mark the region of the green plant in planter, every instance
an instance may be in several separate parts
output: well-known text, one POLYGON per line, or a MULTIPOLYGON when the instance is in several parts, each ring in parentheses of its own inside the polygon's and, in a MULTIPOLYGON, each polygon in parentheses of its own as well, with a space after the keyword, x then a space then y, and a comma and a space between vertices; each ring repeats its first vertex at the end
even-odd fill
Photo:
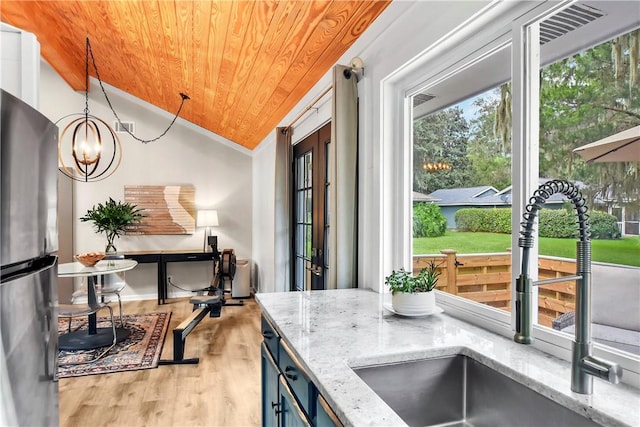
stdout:
POLYGON ((123 203, 109 198, 108 202, 95 205, 80 219, 83 223, 88 221, 93 222, 94 229, 98 233, 105 233, 107 240, 107 244, 105 252, 117 252, 114 243, 115 238, 123 234, 127 227, 134 224, 139 223, 141 219, 145 217, 142 213, 143 209, 136 208, 137 206, 127 202, 123 203))
POLYGON ((439 266, 434 260, 431 260, 428 265, 421 270, 416 276, 412 276, 411 273, 406 271, 402 268, 397 271, 393 270, 391 274, 385 278, 385 283, 389 286, 392 293, 399 292, 411 293, 424 292, 429 292, 436 288, 438 279, 441 274, 438 270, 439 266))

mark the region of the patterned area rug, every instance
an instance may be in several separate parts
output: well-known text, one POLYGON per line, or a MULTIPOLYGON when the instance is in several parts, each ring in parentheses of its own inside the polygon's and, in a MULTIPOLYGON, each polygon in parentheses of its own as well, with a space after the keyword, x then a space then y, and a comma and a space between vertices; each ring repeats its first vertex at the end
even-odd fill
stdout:
MULTIPOLYGON (((60 349, 58 357, 58 377, 62 378, 155 368, 158 364, 170 320, 171 312, 167 313, 157 313, 125 315, 125 327, 132 332, 126 339, 119 343, 103 358, 93 363, 73 365, 75 363, 92 360, 104 350, 100 348, 91 350, 67 351, 60 349)), ((80 318, 73 318, 71 326, 72 330, 87 328, 87 320, 80 318)), ((99 317, 97 327, 112 327, 109 317, 99 317)), ((58 328, 60 334, 68 329, 68 319, 59 319, 58 328)), ((116 325, 119 325, 119 318, 116 314, 116 325)))

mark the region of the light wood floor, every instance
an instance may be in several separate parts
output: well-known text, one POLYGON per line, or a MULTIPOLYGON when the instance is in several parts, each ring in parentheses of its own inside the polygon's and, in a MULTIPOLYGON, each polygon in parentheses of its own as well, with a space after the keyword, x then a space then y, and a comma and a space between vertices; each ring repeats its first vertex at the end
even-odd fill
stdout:
MULTIPOLYGON (((186 339, 185 358, 200 357, 200 363, 196 365, 171 365, 145 370, 63 379, 59 380, 60 426, 259 426, 261 422, 260 405, 260 344, 262 339, 260 331, 260 310, 254 299, 246 300, 244 306, 224 306, 220 318, 205 317, 186 339)), ((192 307, 185 298, 169 300, 168 304, 158 306, 155 300, 128 302, 123 303, 125 313, 172 311, 170 327, 163 348, 162 359, 173 359, 172 329, 190 314, 192 307)))

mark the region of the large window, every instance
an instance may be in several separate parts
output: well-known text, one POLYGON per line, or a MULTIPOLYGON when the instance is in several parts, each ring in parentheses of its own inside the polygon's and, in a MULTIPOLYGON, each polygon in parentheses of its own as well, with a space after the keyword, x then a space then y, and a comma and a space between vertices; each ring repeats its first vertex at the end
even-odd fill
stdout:
MULTIPOLYGON (((564 179, 579 187, 590 209, 592 264, 592 332, 594 341, 640 356, 637 337, 640 332, 640 246, 632 227, 621 227, 613 212, 617 209, 633 216, 640 212, 640 163, 620 161, 587 163, 572 150, 640 125, 640 60, 640 30, 636 28, 598 42, 594 46, 576 50, 558 60, 542 66, 540 70, 539 147, 539 164, 540 176, 564 179)), ((572 257, 568 255, 567 241, 575 241, 566 228, 575 226, 575 212, 547 212, 546 223, 540 224, 540 276, 552 277, 575 273, 572 257), (572 262, 564 266, 567 255, 572 262)), ((573 281, 539 287, 538 323, 574 335, 575 289, 573 281)), ((589 22, 583 26, 595 25, 606 11, 584 6, 578 3, 547 19, 540 26, 542 44, 550 27, 557 24, 561 18, 588 13, 589 22)))
MULTIPOLYGON (((501 95, 509 83, 504 84, 440 110, 419 117, 419 108, 429 101, 420 102, 422 93, 414 98, 413 143, 413 235, 414 271, 418 269, 434 258, 442 269, 439 289, 458 296, 504 310, 510 310, 511 294, 510 213, 511 169, 511 127, 508 119, 510 109, 501 95), (499 110, 503 116, 496 121, 499 110)), ((439 89, 434 86, 432 94, 439 89)))
MULTIPOLYGON (((591 213, 593 272, 593 333, 595 342, 637 361, 640 350, 635 340, 640 331, 640 248, 636 224, 640 213, 640 177, 638 162, 586 163, 573 149, 640 124, 640 36, 636 3, 618 2, 582 4, 578 2, 514 24, 514 31, 533 35, 533 39, 514 37, 498 48, 480 50, 431 78, 411 94, 412 188, 412 263, 415 272, 430 259, 436 259, 443 269, 439 289, 456 297, 445 299, 448 303, 485 316, 495 322, 513 322, 513 278, 519 271, 518 225, 526 202, 539 185, 553 178, 573 182, 584 195, 591 213), (524 51, 540 52, 533 64, 521 59, 524 51), (540 86, 536 93, 527 93, 528 88, 540 86), (524 100, 517 108, 511 104, 518 100, 524 100)), ((535 253, 535 280, 575 274, 576 223, 568 198, 556 194, 547 200, 540 214, 535 253)), ((575 309, 575 282, 567 281, 535 288, 538 335, 553 342, 558 333, 544 336, 544 329, 558 331, 567 338, 562 345, 566 350, 573 333, 573 313, 575 309)))

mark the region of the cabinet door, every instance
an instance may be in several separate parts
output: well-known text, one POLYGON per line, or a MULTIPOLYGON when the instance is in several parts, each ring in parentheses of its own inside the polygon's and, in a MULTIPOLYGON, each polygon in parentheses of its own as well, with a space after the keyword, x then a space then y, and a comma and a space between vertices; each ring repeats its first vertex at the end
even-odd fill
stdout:
POLYGON ((279 371, 269 351, 263 342, 261 348, 262 385, 262 427, 278 427, 279 402, 278 383, 279 371))
POLYGON ((311 427, 311 424, 308 420, 304 412, 298 404, 287 382, 281 374, 279 384, 280 406, 280 417, 281 427, 311 427))
POLYGON ((316 401, 316 418, 314 423, 316 427, 341 427, 343 426, 336 415, 325 400, 322 395, 318 394, 316 401))
POLYGON ((266 345, 272 356, 277 364, 279 359, 278 350, 279 352, 278 345, 280 338, 275 330, 268 320, 263 316, 261 318, 261 329, 263 337, 263 341, 266 345))
POLYGON ((309 418, 313 419, 314 415, 313 411, 315 399, 315 387, 312 382, 309 375, 295 356, 293 352, 283 339, 279 341, 279 357, 278 364, 279 368, 296 399, 302 409, 309 418))

